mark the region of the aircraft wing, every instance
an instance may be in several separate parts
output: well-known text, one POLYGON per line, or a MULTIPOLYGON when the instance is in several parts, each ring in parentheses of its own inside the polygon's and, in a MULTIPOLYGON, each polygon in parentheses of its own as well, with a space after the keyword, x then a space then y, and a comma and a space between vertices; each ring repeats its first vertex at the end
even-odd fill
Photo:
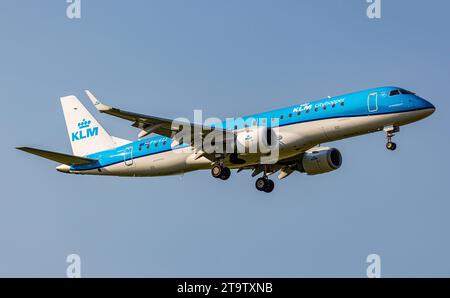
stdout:
MULTIPOLYGON (((170 119, 136 113, 126 111, 106 105, 100 102, 89 90, 85 90, 85 92, 93 104, 100 113, 104 113, 127 120, 131 121, 134 123, 131 125, 142 130, 137 137, 142 138, 151 133, 155 133, 161 135, 171 138, 182 129, 187 126, 191 126, 191 140, 194 140, 198 136, 193 134, 197 131, 200 136, 204 136, 212 131, 212 127, 207 127, 197 124, 193 124, 189 122, 177 121, 170 119)), ((214 128, 214 133, 228 134, 229 136, 234 138, 234 132, 220 129, 218 128, 214 128)))
POLYGON ((80 165, 92 163, 96 162, 98 160, 88 158, 71 155, 60 153, 44 150, 27 147, 17 147, 16 149, 32 154, 66 165, 80 165))

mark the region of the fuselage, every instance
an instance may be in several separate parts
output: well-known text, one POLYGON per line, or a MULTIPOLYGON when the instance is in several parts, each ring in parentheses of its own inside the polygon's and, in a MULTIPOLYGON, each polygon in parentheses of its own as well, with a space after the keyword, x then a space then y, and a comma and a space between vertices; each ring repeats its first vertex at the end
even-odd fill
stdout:
MULTIPOLYGON (((381 87, 324 99, 297 104, 289 107, 243 117, 235 121, 225 121, 219 124, 227 130, 242 133, 249 132, 257 127, 265 126, 273 129, 279 140, 279 160, 291 158, 319 144, 379 131, 389 126, 399 127, 422 119, 432 114, 435 108, 430 102, 410 92, 398 87, 381 87)), ((212 165, 211 161, 204 157, 196 158, 195 149, 187 144, 176 144, 171 138, 160 136, 155 136, 126 144, 116 148, 88 155, 88 157, 99 161, 90 164, 59 168, 60 171, 78 174, 128 176, 149 176, 172 175, 202 169, 210 169, 212 165)), ((239 168, 257 164, 259 159, 258 154, 254 153, 241 156, 245 163, 235 164, 225 159, 225 165, 231 168, 239 168)))

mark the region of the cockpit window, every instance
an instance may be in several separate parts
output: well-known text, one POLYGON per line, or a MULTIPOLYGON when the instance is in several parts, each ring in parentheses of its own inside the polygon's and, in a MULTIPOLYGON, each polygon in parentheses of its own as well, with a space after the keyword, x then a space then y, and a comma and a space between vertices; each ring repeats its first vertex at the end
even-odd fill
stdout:
POLYGON ((390 90, 389 96, 395 96, 400 94, 400 91, 398 90, 392 90, 391 92, 390 90))
POLYGON ((409 95, 413 95, 416 93, 403 89, 400 90, 401 94, 409 95))

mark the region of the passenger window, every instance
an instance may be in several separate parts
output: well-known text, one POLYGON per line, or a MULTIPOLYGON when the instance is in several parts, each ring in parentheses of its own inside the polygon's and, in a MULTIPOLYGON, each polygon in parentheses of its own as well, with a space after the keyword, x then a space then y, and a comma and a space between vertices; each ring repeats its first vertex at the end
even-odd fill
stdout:
POLYGON ((298 113, 297 111, 297 115, 300 116, 301 114, 300 110, 298 113))
POLYGON ((344 102, 341 102, 341 106, 344 106, 344 102))
POLYGON ((282 114, 280 117, 280 120, 283 120, 284 118, 284 116, 282 114))
POLYGON ((290 119, 292 117, 292 113, 290 113, 289 115, 290 119))
POLYGON ((323 109, 326 110, 327 108, 326 104, 325 106, 324 104, 323 109))
POLYGON ((163 141, 163 145, 166 145, 168 143, 165 141, 163 141))
POLYGON ((395 96, 400 94, 400 91, 398 90, 394 90, 390 92, 389 95, 390 96, 395 96))
POLYGON ((317 106, 314 110, 316 113, 318 110, 317 106))

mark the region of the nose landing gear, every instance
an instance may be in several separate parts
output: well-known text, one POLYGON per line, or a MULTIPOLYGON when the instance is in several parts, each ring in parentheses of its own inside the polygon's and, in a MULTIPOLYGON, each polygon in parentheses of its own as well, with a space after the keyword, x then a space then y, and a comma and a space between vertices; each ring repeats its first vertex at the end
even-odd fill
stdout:
POLYGON ((397 146, 397 144, 393 142, 392 143, 392 139, 395 135, 395 133, 400 131, 399 128, 400 127, 392 126, 388 126, 390 127, 385 127, 384 130, 386 132, 387 138, 386 148, 391 151, 392 151, 396 150, 397 146))
POLYGON ((388 141, 386 145, 386 147, 387 149, 392 151, 396 150, 397 146, 396 143, 388 141))

